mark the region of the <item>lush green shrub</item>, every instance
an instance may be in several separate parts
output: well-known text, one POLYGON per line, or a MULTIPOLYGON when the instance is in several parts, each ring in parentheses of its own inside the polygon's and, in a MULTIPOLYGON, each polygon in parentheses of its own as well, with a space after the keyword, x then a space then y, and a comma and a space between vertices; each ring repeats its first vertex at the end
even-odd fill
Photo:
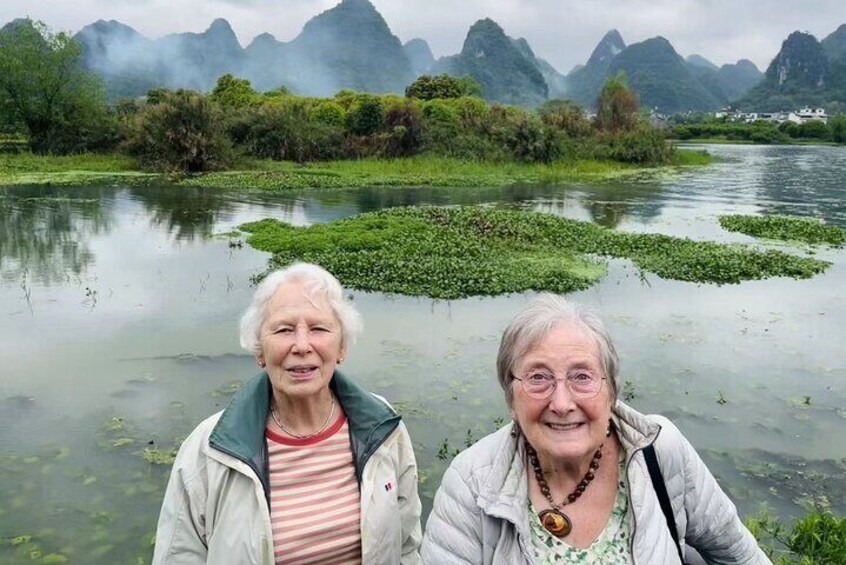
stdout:
POLYGON ((419 107, 410 100, 393 101, 385 110, 385 126, 388 132, 384 152, 384 156, 397 157, 410 156, 418 152, 422 139, 422 113, 419 107))
POLYGON ((439 155, 455 156, 455 141, 461 133, 461 124, 458 114, 453 106, 442 100, 436 100, 424 102, 422 110, 424 129, 422 133, 422 142, 425 149, 439 155))
POLYGON ((798 137, 809 139, 825 140, 831 138, 831 132, 829 126, 825 123, 819 120, 811 120, 800 125, 798 133, 799 133, 798 137))
POLYGON ((338 159, 344 157, 344 140, 343 131, 340 127, 309 118, 311 108, 304 99, 292 99, 283 104, 265 104, 254 109, 248 114, 241 130, 239 141, 248 153, 259 157, 300 162, 338 159))
POLYGON ((209 96, 210 100, 229 110, 243 108, 254 104, 258 101, 259 97, 258 93, 253 89, 249 80, 237 78, 230 74, 225 74, 219 78, 214 88, 209 96))
POLYGON ((162 93, 159 103, 147 105, 133 120, 126 143, 127 150, 138 158, 142 165, 156 169, 172 172, 196 172, 221 169, 227 165, 231 157, 231 145, 225 134, 222 111, 199 93, 185 90, 162 93))
POLYGON ((172 91, 166 88, 161 87, 151 89, 146 93, 145 100, 147 104, 158 104, 163 102, 168 95, 172 94, 172 91))
POLYGON ((544 125, 562 132, 570 137, 583 138, 590 136, 593 132, 592 126, 581 107, 577 104, 569 100, 555 99, 547 102, 538 109, 538 113, 544 125))
POLYGON ((365 136, 370 135, 379 131, 384 127, 384 120, 382 102, 378 97, 372 95, 360 94, 350 106, 347 115, 347 129, 351 134, 359 136, 365 136))
POLYGON ((604 153, 606 157, 620 162, 644 165, 658 165, 672 162, 674 157, 674 148, 667 143, 662 131, 646 126, 642 126, 635 130, 627 132, 619 132, 615 134, 605 134, 600 139, 605 146, 604 153))
POLYGON ((763 549, 776 565, 832 565, 846 563, 846 517, 838 517, 825 509, 813 509, 797 521, 789 528, 781 521, 765 511, 744 521, 763 549))
POLYGON ((344 128, 346 121, 346 115, 342 106, 338 103, 332 100, 321 100, 312 107, 310 117, 313 121, 340 128, 344 128))
POLYGON ((474 96, 463 96, 463 97, 452 99, 446 102, 447 106, 451 107, 458 118, 460 126, 464 131, 481 131, 489 116, 489 105, 483 100, 474 96))
POLYGON ((548 163, 558 158, 558 147, 554 131, 544 127, 540 119, 533 115, 525 115, 517 117, 511 124, 509 128, 502 130, 508 148, 516 159, 529 162, 539 162, 548 163))
POLYGON ((456 77, 445 74, 435 76, 422 75, 406 88, 405 95, 410 98, 415 98, 423 100, 458 98, 465 96, 481 96, 481 86, 470 76, 456 77))
POLYGON ((832 140, 838 143, 846 143, 846 114, 839 114, 832 117, 828 122, 831 132, 832 140))

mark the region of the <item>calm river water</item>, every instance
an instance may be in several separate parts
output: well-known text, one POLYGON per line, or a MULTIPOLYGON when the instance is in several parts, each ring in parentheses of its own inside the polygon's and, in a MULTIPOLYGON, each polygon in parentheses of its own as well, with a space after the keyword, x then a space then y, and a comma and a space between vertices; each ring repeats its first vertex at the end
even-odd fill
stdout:
MULTIPOLYGON (((846 228, 846 148, 715 146, 708 149, 723 160, 709 167, 664 177, 604 183, 494 189, 378 189, 353 191, 228 194, 210 190, 163 187, 15 187, 0 190, 0 563, 56 554, 76 563, 147 563, 168 468, 142 458, 171 450, 202 418, 224 407, 236 386, 256 372, 253 358, 239 350, 235 326, 251 292, 250 276, 266 270, 268 255, 234 244, 223 234, 243 222, 272 216, 303 226, 391 206, 417 204, 484 204, 532 209, 595 222, 617 229, 747 243, 752 239, 720 230, 716 216, 726 213, 786 213, 815 217, 846 228)), ((622 357, 621 388, 637 409, 669 415, 687 435, 745 515, 765 508, 787 519, 801 513, 803 504, 814 500, 846 513, 846 291, 846 250, 817 249, 816 256, 834 263, 825 274, 809 280, 774 279, 726 286, 690 284, 643 276, 626 261, 611 261, 607 278, 573 298, 597 306, 607 319, 622 357)), ((532 294, 450 301, 351 292, 365 319, 365 332, 343 368, 368 388, 389 398, 403 412, 416 446, 426 512, 452 451, 493 430, 507 413, 493 371, 500 330, 532 294)))

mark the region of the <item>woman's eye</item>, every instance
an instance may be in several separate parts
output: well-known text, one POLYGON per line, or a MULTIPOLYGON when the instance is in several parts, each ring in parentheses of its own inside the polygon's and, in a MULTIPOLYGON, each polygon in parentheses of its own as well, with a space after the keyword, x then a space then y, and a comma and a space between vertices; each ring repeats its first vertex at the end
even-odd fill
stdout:
POLYGON ((540 383, 549 381, 551 378, 550 376, 542 373, 534 373, 528 376, 529 381, 540 383))
POLYGON ((287 327, 282 327, 284 328, 279 328, 274 332, 277 333, 291 333, 292 331, 292 329, 287 327))
POLYGON ((593 379, 592 375, 585 373, 576 373, 569 378, 575 382, 587 382, 593 379))

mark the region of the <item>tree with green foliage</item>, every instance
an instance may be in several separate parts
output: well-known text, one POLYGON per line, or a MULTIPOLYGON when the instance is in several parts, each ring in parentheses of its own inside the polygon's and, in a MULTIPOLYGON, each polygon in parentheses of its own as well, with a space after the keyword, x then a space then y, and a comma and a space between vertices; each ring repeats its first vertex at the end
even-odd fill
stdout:
POLYGON ((831 132, 832 140, 837 143, 846 143, 846 114, 837 114, 830 119, 828 123, 831 132))
POLYGON ((638 114, 638 103, 636 95, 633 90, 629 87, 625 74, 621 72, 616 75, 607 79, 600 92, 597 103, 596 125, 600 130, 613 132, 624 131, 632 131, 637 127, 639 119, 638 114))
POLYGON ((144 166, 170 172, 191 173, 225 168, 231 157, 231 145, 225 134, 222 110, 198 92, 186 90, 162 93, 159 102, 152 104, 148 103, 138 114, 130 126, 126 147, 130 154, 136 155, 144 166))
POLYGON ((210 94, 209 99, 224 108, 229 109, 236 109, 243 108, 255 103, 260 95, 253 89, 250 80, 235 77, 231 74, 227 73, 219 78, 214 88, 210 94))
POLYGON ((456 77, 445 74, 435 76, 422 75, 406 88, 405 93, 406 97, 424 100, 458 98, 465 96, 481 96, 482 90, 478 82, 469 76, 456 77))
POLYGON ((94 75, 84 69, 81 64, 81 46, 68 34, 63 32, 54 34, 42 23, 28 19, 15 22, 0 33, 0 117, 5 123, 20 123, 28 136, 31 149, 39 153, 73 153, 103 148, 116 143, 116 122, 108 110, 100 84, 94 75))

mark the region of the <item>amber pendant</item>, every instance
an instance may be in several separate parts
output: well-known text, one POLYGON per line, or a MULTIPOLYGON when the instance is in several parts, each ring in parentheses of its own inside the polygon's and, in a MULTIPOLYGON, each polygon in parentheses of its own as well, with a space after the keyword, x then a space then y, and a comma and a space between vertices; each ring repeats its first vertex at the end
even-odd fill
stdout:
POLYGON ((562 538, 567 536, 572 531, 572 523, 568 516, 562 512, 556 509, 548 509, 539 513, 539 519, 546 530, 557 537, 562 538))

